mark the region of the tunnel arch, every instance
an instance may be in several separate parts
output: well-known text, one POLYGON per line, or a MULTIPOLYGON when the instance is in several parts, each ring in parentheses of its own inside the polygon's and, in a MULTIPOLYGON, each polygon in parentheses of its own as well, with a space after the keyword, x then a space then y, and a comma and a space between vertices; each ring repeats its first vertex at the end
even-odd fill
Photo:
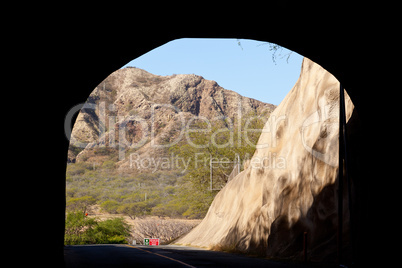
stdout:
MULTIPOLYGON (((302 44, 296 38, 276 36, 268 38, 265 35, 251 34, 245 31, 242 35, 238 33, 234 36, 237 38, 251 39, 276 43, 297 52, 302 55, 308 57, 325 68, 337 77, 347 89, 360 114, 365 115, 365 106, 360 104, 365 102, 361 89, 357 86, 359 83, 349 75, 354 73, 354 68, 365 62, 357 63, 361 57, 352 57, 352 64, 346 65, 343 63, 348 61, 348 48, 344 46, 333 51, 333 44, 327 40, 317 40, 318 37, 311 37, 312 41, 302 44)), ((116 55, 110 55, 102 59, 94 59, 98 56, 93 55, 91 58, 97 66, 93 69, 87 77, 79 77, 79 81, 86 81, 78 88, 83 89, 85 88, 86 92, 77 94, 73 99, 77 100, 83 96, 88 96, 91 90, 96 87, 99 83, 105 77, 120 66, 132 59, 143 54, 143 51, 150 50, 171 40, 183 37, 188 37, 193 34, 183 35, 178 33, 174 38, 161 34, 161 38, 151 41, 147 41, 138 44, 138 49, 135 53, 131 51, 132 47, 126 47, 119 52, 119 57, 113 57, 116 55)), ((220 34, 213 34, 207 37, 234 37, 233 33, 226 33, 220 34)), ((363 194, 364 201, 368 201, 364 193, 363 194)), ((367 215, 361 215, 363 221, 367 215)), ((88 53, 87 49, 83 54, 88 53)), ((84 74, 86 70, 81 70, 84 74)), ((363 204, 364 208, 367 204, 363 204)), ((65 151, 67 151, 67 144, 65 151)), ((64 157, 67 155, 65 152, 64 157)), ((74 102, 68 102, 71 104, 74 102)))

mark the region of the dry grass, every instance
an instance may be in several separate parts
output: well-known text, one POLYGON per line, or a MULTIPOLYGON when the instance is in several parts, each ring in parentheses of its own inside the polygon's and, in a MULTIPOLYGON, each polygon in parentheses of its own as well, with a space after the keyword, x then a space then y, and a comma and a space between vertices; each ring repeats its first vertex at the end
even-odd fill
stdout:
POLYGON ((160 238, 162 244, 168 244, 172 242, 183 235, 187 233, 192 229, 199 224, 201 220, 193 220, 171 219, 164 219, 146 218, 144 219, 138 219, 134 221, 133 239, 137 241, 142 243, 144 238, 160 238))

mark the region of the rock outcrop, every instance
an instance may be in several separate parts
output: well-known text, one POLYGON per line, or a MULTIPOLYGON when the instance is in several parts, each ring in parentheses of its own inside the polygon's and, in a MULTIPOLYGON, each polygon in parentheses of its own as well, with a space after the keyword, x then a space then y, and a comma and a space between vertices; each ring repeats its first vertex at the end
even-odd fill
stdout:
MULTIPOLYGON (((245 170, 228 183, 216 196, 204 220, 188 234, 176 243, 211 248, 235 250, 246 252, 257 252, 270 257, 291 258, 300 258, 303 251, 303 233, 307 231, 309 259, 333 258, 336 251, 337 210, 338 147, 339 117, 339 81, 319 65, 305 58, 303 62, 300 77, 293 88, 271 115, 266 123, 255 153, 245 170)), ((354 106, 346 93, 346 116, 350 127, 354 106)), ((345 204, 345 221, 349 220, 345 204)), ((345 227, 345 236, 347 236, 347 227, 345 227)))
POLYGON ((253 99, 244 97, 233 91, 224 89, 215 82, 193 74, 182 74, 167 76, 155 75, 138 68, 130 67, 115 71, 95 88, 89 97, 86 104, 79 114, 73 129, 69 154, 69 162, 81 161, 92 162, 101 165, 105 159, 104 155, 117 154, 115 150, 120 150, 119 157, 118 167, 127 167, 128 163, 124 155, 129 149, 143 156, 164 153, 150 144, 168 144, 177 138, 190 118, 198 116, 209 120, 219 117, 230 117, 234 122, 240 112, 244 115, 251 113, 258 115, 269 115, 277 106, 253 99))

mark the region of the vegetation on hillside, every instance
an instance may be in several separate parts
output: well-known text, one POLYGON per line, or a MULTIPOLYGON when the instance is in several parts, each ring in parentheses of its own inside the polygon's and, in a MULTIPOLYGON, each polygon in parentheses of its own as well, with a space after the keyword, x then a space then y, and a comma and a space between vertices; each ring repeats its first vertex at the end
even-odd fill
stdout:
POLYGON ((235 126, 230 120, 224 119, 208 123, 202 120, 194 120, 190 131, 185 139, 167 149, 167 153, 175 155, 176 159, 181 159, 180 163, 187 163, 172 170, 159 170, 155 172, 133 173, 120 172, 115 169, 116 157, 113 149, 105 148, 95 149, 93 153, 105 157, 103 163, 97 166, 87 162, 72 163, 67 165, 67 211, 74 211, 79 210, 86 213, 91 205, 98 204, 103 211, 113 214, 121 214, 126 215, 133 219, 149 215, 174 218, 182 218, 199 219, 204 217, 217 191, 210 191, 210 160, 217 162, 213 166, 213 187, 223 187, 227 180, 228 176, 233 169, 233 162, 238 154, 242 162, 252 157, 257 142, 267 116, 263 117, 252 114, 235 126))
POLYGON ((99 204, 103 211, 112 214, 124 214, 133 219, 139 217, 148 215, 161 216, 176 218, 186 217, 191 218, 198 218, 203 216, 201 211, 197 208, 201 205, 194 197, 189 183, 183 180, 183 175, 176 171, 148 173, 140 174, 136 176, 119 174, 111 170, 100 168, 94 171, 92 166, 84 163, 78 163, 74 164, 69 164, 67 174, 67 188, 66 192, 67 202, 67 211, 74 211, 78 209, 83 213, 90 212, 88 209, 91 205, 99 204))
POLYGON ((241 169, 243 169, 242 163, 250 159, 253 155, 264 124, 268 116, 267 114, 258 116, 254 113, 250 113, 239 123, 234 125, 231 120, 227 118, 212 123, 202 120, 194 121, 191 127, 192 131, 179 143, 169 148, 169 151, 182 158, 183 158, 187 164, 184 179, 190 182, 195 191, 205 191, 211 188, 211 165, 213 174, 212 179, 212 185, 213 189, 218 189, 223 187, 227 182, 228 178, 234 167, 234 163, 239 156, 241 169), (212 159, 213 163, 209 163, 212 159))
POLYGON ((155 216, 172 218, 201 219, 205 216, 219 188, 225 185, 234 166, 234 161, 238 156, 241 164, 252 157, 263 126, 268 116, 263 117, 250 114, 246 119, 234 124, 227 118, 210 122, 203 120, 194 120, 190 126, 191 130, 186 132, 187 136, 177 143, 161 152, 162 155, 174 155, 177 162, 173 169, 136 172, 126 172, 116 169, 118 159, 116 149, 107 147, 95 148, 86 155, 95 155, 102 161, 98 164, 83 161, 67 164, 66 183, 66 221, 65 244, 122 243, 128 243, 128 238, 141 241, 141 237, 157 235, 167 241, 171 241, 195 227, 190 224, 178 222, 174 224, 164 220, 157 221, 144 219, 145 216, 155 216), (124 215, 136 221, 138 226, 133 229, 121 218, 115 218, 102 221, 96 218, 86 216, 94 205, 99 205, 102 211, 106 213, 124 215), (211 171, 210 160, 215 161, 212 167, 213 173, 213 186, 211 182, 211 171))

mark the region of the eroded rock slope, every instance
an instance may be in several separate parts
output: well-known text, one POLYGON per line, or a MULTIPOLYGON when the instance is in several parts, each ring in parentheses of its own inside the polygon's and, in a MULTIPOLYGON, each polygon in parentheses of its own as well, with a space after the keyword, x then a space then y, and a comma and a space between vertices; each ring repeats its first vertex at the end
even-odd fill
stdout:
MULTIPOLYGON (((331 257, 336 249, 337 207, 336 183, 338 176, 339 85, 337 79, 319 65, 306 58, 303 62, 300 76, 295 85, 282 102, 271 115, 266 123, 255 153, 245 170, 228 183, 216 196, 204 220, 186 236, 180 239, 177 243, 212 248, 257 252, 272 257, 282 257, 299 258, 303 250, 303 233, 307 231, 308 239, 309 258, 321 259, 331 257)), ((354 106, 346 93, 346 115, 348 121, 352 116, 354 106)), ((349 220, 345 211, 345 221, 349 220)))

